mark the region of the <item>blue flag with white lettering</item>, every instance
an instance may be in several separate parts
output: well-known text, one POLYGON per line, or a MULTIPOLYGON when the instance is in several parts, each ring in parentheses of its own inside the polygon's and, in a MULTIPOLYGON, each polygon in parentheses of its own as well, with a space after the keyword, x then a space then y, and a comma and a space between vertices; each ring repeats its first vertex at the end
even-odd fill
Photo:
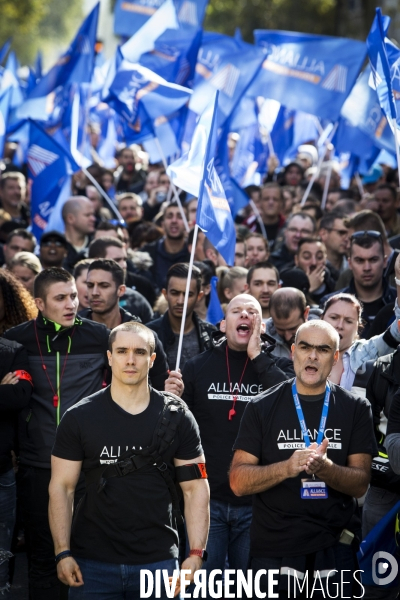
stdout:
POLYGON ((115 34, 126 37, 131 37, 147 22, 149 18, 155 14, 165 0, 117 0, 114 13, 114 30, 115 34))
POLYGON ((203 113, 197 126, 198 134, 206 136, 207 144, 204 159, 204 168, 200 188, 196 217, 196 223, 205 234, 208 239, 222 255, 228 265, 233 265, 235 256, 236 232, 229 204, 214 165, 217 148, 218 134, 217 114, 219 93, 217 92, 214 100, 203 113))
POLYGON ((72 156, 64 149, 35 122, 30 121, 29 147, 27 153, 28 175, 31 182, 31 209, 32 233, 39 239, 46 229, 57 204, 61 217, 61 208, 58 201, 60 196, 65 190, 68 179, 79 167, 75 162, 72 156))
POLYGON ((262 67, 248 92, 255 97, 262 96, 274 99, 282 103, 286 108, 301 111, 334 121, 339 117, 340 109, 351 90, 358 75, 366 55, 366 43, 349 39, 283 31, 255 30, 254 34, 257 46, 263 48, 266 54, 262 67))

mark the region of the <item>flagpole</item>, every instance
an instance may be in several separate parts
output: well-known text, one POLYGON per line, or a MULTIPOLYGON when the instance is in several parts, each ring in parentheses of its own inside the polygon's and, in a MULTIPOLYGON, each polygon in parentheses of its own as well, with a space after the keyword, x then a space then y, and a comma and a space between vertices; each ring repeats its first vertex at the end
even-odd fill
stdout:
MULTIPOLYGON (((170 183, 172 191, 174 198, 178 205, 184 224, 186 231, 189 232, 190 230, 188 222, 180 199, 174 184, 171 179, 170 183)), ((163 152, 162 148, 157 136, 154 137, 154 138, 165 169, 166 171, 168 167, 165 156, 163 152)))
POLYGON ((392 117, 392 124, 394 131, 395 142, 396 150, 397 167, 398 171, 399 183, 399 187, 400 185, 400 154, 399 143, 397 125, 396 118, 392 117))
POLYGON ((331 177, 332 171, 332 162, 333 161, 329 160, 328 169, 325 180, 324 186, 323 195, 321 203, 321 209, 324 210, 326 205, 327 197, 328 194, 331 177))
POLYGON ((272 139, 270 133, 267 128, 267 143, 269 150, 270 156, 276 156, 273 145, 272 139))
POLYGON ((191 277, 193 268, 194 257, 196 249, 197 237, 199 227, 198 227, 197 223, 194 228, 194 232, 190 257, 188 274, 187 277, 183 309, 181 325, 179 337, 178 348, 177 353, 176 366, 175 370, 178 371, 180 363, 184 332, 189 294, 190 290, 191 277))
POLYGON ((324 159, 325 151, 324 151, 319 158, 316 169, 309 182, 302 199, 300 204, 301 208, 305 203, 308 197, 312 187, 315 181, 318 176, 324 159))
POLYGON ((259 211, 255 203, 252 199, 251 199, 250 198, 249 203, 256 217, 258 223, 260 227, 263 237, 268 241, 267 233, 259 211))
POLYGON ((82 171, 86 176, 92 183, 97 190, 106 201, 108 205, 111 210, 120 221, 124 221, 122 216, 113 202, 103 189, 101 187, 95 179, 86 168, 82 167, 82 171))
POLYGON ((321 154, 318 161, 316 170, 310 180, 302 199, 300 204, 301 208, 305 203, 311 190, 313 184, 318 176, 325 156, 326 150, 331 141, 332 140, 338 126, 338 121, 333 128, 326 141, 324 145, 324 150, 321 154))
POLYGON ((363 197, 364 193, 364 189, 362 183, 362 181, 358 172, 354 175, 356 182, 361 198, 363 197))

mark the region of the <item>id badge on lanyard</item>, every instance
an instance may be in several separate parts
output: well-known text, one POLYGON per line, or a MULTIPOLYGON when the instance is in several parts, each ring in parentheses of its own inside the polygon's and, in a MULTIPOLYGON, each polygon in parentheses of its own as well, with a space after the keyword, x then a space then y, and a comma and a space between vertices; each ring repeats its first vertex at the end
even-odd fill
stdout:
MULTIPOLYGON (((313 478, 301 479, 301 499, 328 499, 328 492, 326 483, 313 477, 313 478)), ((305 421, 304 415, 297 392, 296 379, 292 383, 292 392, 295 406, 304 441, 306 447, 310 446, 311 442, 305 421)), ((318 433, 317 442, 318 446, 322 443, 324 436, 329 407, 330 389, 329 385, 327 382, 324 401, 318 433)))

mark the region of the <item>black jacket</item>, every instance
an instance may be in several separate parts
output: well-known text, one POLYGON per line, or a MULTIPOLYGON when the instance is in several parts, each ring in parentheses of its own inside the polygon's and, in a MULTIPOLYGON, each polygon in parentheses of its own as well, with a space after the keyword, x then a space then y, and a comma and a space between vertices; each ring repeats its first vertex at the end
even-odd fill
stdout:
MULTIPOLYGON (((155 346, 156 358, 153 366, 150 372, 150 379, 152 387, 160 391, 164 391, 164 385, 165 381, 168 377, 168 364, 166 355, 164 351, 163 346, 156 332, 155 335, 155 346)), ((136 321, 141 322, 141 319, 122 308, 120 308, 121 319, 121 323, 124 323, 132 321, 136 321)), ((92 320, 92 310, 89 308, 80 311, 79 316, 92 320)))
POLYGON ((279 272, 286 270, 295 266, 294 258, 294 254, 290 252, 285 244, 283 243, 280 248, 275 251, 271 253, 270 259, 279 272))
POLYGON ((168 253, 165 249, 164 238, 147 244, 141 248, 141 251, 148 253, 153 261, 152 265, 149 269, 152 274, 157 286, 161 289, 166 286, 166 277, 168 269, 173 265, 180 262, 189 262, 190 256, 186 243, 180 252, 173 254, 168 253))
MULTIPOLYGON (((167 311, 163 316, 148 323, 147 326, 155 332, 156 332, 165 350, 166 350, 175 343, 175 335, 171 327, 167 311)), ((218 330, 214 325, 200 319, 194 311, 192 316, 199 342, 200 348, 200 352, 210 349, 212 346, 212 342, 211 335, 218 330)))
MULTIPOLYGON (((12 468, 11 451, 14 447, 15 430, 16 418, 17 412, 23 409, 28 405, 32 390, 32 385, 28 379, 20 379, 17 384, 4 384, 0 385, 0 474, 4 473, 12 468)), ((22 345, 15 342, 0 338, 0 381, 9 373, 19 370, 29 372, 28 356, 26 350, 22 345)))
MULTIPOLYGON (((381 357, 376 360, 374 367, 366 388, 366 395, 372 406, 374 425, 377 442, 384 446, 385 433, 381 430, 387 430, 384 423, 389 416, 390 407, 394 396, 400 387, 400 345, 393 353, 381 357), (379 428, 382 419, 383 427, 379 428)), ((371 484, 400 494, 400 476, 390 475, 382 476, 382 472, 372 470, 371 484)), ((384 463, 381 464, 385 467, 384 463)))
POLYGON ((7 331, 3 337, 23 344, 28 354, 28 369, 33 381, 33 388, 30 403, 19 415, 19 446, 21 463, 30 466, 50 469, 50 458, 58 423, 66 410, 84 398, 100 390, 103 386, 108 368, 107 354, 108 332, 106 326, 76 317, 74 326, 57 330, 54 323, 46 319, 40 314, 37 319, 26 322, 7 331), (54 407, 53 395, 59 384, 59 400, 54 407), (43 357, 43 363, 40 355, 38 343, 43 357), (69 349, 68 358, 64 359, 69 349))
MULTIPOLYGON (((386 305, 395 301, 397 297, 397 290, 394 288, 388 285, 387 281, 383 278, 383 288, 382 301, 384 305, 386 305)), ((334 291, 333 293, 325 295, 320 301, 320 306, 322 307, 328 299, 334 295, 341 293, 346 293, 351 294, 357 297, 357 294, 354 281, 354 278, 352 278, 348 286, 340 290, 334 291)), ((371 335, 371 330, 373 319, 366 323, 361 336, 365 339, 370 339, 371 335)), ((365 317, 361 316, 365 321, 365 317)))

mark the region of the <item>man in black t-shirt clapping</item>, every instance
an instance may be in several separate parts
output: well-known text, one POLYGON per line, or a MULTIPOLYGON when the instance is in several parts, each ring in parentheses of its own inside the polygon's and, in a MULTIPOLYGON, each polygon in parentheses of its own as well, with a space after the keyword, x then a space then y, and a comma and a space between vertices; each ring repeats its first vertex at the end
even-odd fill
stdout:
MULTIPOLYGON (((301 591, 296 586, 305 584, 310 596, 315 572, 318 579, 318 590, 323 585, 327 598, 338 583, 343 584, 341 597, 352 597, 352 584, 358 584, 353 549, 354 534, 360 526, 355 515, 356 499, 365 493, 370 477, 371 458, 376 453, 370 404, 326 380, 338 358, 339 338, 337 332, 326 322, 313 320, 299 327, 292 347, 295 378, 262 393, 247 406, 234 447, 235 451, 230 473, 231 488, 237 496, 254 494, 252 527, 250 533, 251 568, 254 573, 261 569, 277 569, 280 574, 279 581, 280 598, 294 597, 301 591)), ((261 590, 267 592, 268 586, 265 577, 261 577, 261 590)), ((362 597, 359 586, 355 597, 362 597)))
MULTIPOLYGON (((177 397, 156 391, 148 386, 148 375, 155 359, 155 341, 153 332, 140 323, 130 322, 119 325, 110 333, 108 357, 112 372, 112 385, 83 400, 66 412, 59 426, 52 454, 52 477, 50 485, 49 519, 54 542, 59 580, 70 586, 69 599, 104 597, 130 599, 142 597, 149 588, 149 582, 143 590, 143 569, 153 573, 157 570, 166 570, 177 577, 178 538, 174 516, 179 502, 175 492, 174 479, 180 482, 184 497, 186 522, 190 548, 189 556, 181 566, 192 573, 185 580, 191 580, 204 561, 209 522, 209 492, 197 423, 185 405, 177 397), (73 492, 82 469, 86 478, 86 493, 75 515, 71 531, 73 492)), ((146 597, 167 599, 167 591, 163 585, 160 597, 156 585, 154 594, 146 597)), ((175 595, 180 591, 177 583, 175 595)))

